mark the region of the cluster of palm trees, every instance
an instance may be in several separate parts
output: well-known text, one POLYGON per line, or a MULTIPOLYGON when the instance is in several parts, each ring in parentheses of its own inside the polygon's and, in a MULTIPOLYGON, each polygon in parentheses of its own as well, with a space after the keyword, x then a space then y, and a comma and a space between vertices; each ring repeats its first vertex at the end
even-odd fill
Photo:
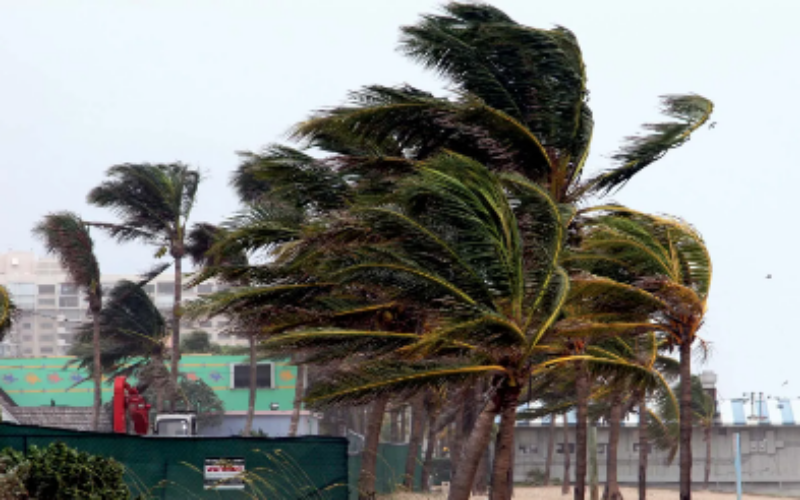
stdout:
MULTIPOLYGON (((454 421, 460 435, 450 492, 451 500, 467 499, 486 465, 495 422, 499 422, 491 467, 491 499, 507 499, 511 496, 515 421, 520 404, 531 403, 538 413, 560 414, 577 409, 575 499, 584 500, 587 469, 587 430, 591 411, 600 411, 610 423, 608 496, 620 498, 614 466, 619 423, 628 411, 646 413, 648 400, 671 399, 675 418, 661 426, 680 425, 681 499, 691 497, 691 352, 703 320, 711 277, 711 261, 700 234, 685 221, 599 202, 697 131, 708 120, 714 105, 699 95, 668 95, 661 100, 668 122, 646 125, 646 132, 627 141, 609 169, 592 176, 585 173, 593 129, 584 62, 575 35, 561 27, 546 31, 521 25, 496 8, 480 4, 448 3, 441 14, 425 15, 417 24, 402 28, 401 51, 448 80, 452 93, 442 98, 417 88, 373 85, 352 93, 347 104, 320 111, 292 129, 297 146, 273 145, 258 153, 243 153, 231 182, 242 203, 241 211, 220 224, 187 225, 200 178, 184 165, 122 165, 110 168, 107 180, 90 193, 89 202, 114 210, 119 223, 86 223, 71 214, 52 214, 36 229, 88 295, 95 323, 93 374, 124 359, 103 360, 103 328, 116 320, 105 316, 87 227, 103 228, 120 241, 141 240, 174 260, 175 284, 171 351, 154 350, 155 366, 170 358, 172 385, 178 374, 180 317, 224 316, 249 339, 253 378, 257 357, 286 357, 311 373, 309 388, 300 387, 298 402, 325 410, 338 407, 370 407, 359 488, 364 498, 374 494, 377 448, 385 410, 409 404, 413 407, 412 449, 417 450, 428 427, 427 463, 438 430, 454 421), (181 307, 182 259, 188 255, 199 268, 188 283, 189 287, 213 278, 231 287, 181 307), (82 228, 87 237, 60 237, 74 227, 82 228), (675 377, 681 380, 677 402, 668 386, 675 377), (666 355, 677 350, 679 362, 666 355), (81 272, 69 264, 79 259, 81 272)), ((153 323, 140 332, 147 337, 166 326, 153 323)), ((413 456, 406 472, 406 485, 412 486, 413 456)))

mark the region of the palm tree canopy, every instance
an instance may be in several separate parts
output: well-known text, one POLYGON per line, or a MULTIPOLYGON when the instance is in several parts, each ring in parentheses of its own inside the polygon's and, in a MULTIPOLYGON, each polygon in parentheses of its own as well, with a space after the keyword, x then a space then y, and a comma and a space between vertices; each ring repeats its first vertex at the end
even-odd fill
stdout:
POLYGON ((89 203, 97 206, 109 208, 121 219, 121 224, 96 224, 107 229, 111 235, 120 241, 139 240, 164 246, 168 249, 173 241, 183 241, 185 226, 195 202, 198 186, 201 179, 199 172, 181 163, 165 164, 145 164, 123 164, 114 166, 108 169, 107 174, 108 179, 90 191, 87 197, 89 203))
POLYGON ((91 309, 95 312, 100 310, 102 293, 100 281, 100 274, 99 265, 93 250, 94 244, 86 224, 78 215, 70 212, 59 212, 47 215, 41 222, 34 227, 33 233, 42 240, 48 253, 54 254, 74 284, 85 292, 91 309))
POLYGON ((321 111, 295 128, 294 137, 316 142, 326 135, 341 135, 377 143, 391 139, 398 143, 405 155, 422 160, 447 149, 474 158, 492 169, 515 171, 546 187, 558 201, 574 201, 589 193, 604 194, 624 184, 671 149, 684 144, 695 131, 706 122, 713 109, 712 102, 696 94, 668 95, 662 98, 664 113, 676 121, 646 125, 649 134, 629 138, 618 153, 612 157, 617 165, 586 182, 580 182, 588 157, 594 124, 588 101, 587 77, 580 47, 574 35, 562 26, 546 30, 521 25, 497 8, 484 4, 450 2, 445 5, 442 14, 424 16, 417 24, 402 28, 400 48, 405 54, 448 79, 454 98, 440 98, 422 90, 407 86, 395 87, 372 85, 350 95, 350 104, 321 111))
POLYGON ((308 401, 319 403, 363 402, 389 391, 402 393, 497 374, 513 379, 526 371, 531 354, 556 317, 569 289, 566 276, 557 263, 564 241, 564 211, 539 187, 519 178, 493 174, 481 164, 459 155, 444 154, 418 165, 418 174, 400 182, 400 189, 381 205, 355 206, 343 223, 366 228, 365 238, 335 252, 336 265, 331 267, 337 286, 380 290, 383 298, 431 311, 416 317, 428 318, 425 324, 392 331, 379 328, 354 331, 324 328, 278 334, 264 344, 275 352, 320 348, 342 352, 338 347, 364 358, 311 388, 308 401))
MULTIPOLYGON (((142 287, 145 282, 137 283, 124 280, 117 283, 111 290, 106 304, 100 312, 101 362, 105 372, 115 375, 132 373, 155 356, 163 360, 166 351, 164 341, 168 333, 165 319, 142 287)), ((92 324, 85 323, 79 330, 69 354, 77 357, 71 363, 93 372, 92 341, 92 324)))

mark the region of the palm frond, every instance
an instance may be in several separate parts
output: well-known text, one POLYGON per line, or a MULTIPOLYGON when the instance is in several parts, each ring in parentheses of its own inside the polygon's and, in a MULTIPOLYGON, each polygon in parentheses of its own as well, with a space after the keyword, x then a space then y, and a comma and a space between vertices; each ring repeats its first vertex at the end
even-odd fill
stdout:
POLYGON ((695 94, 667 95, 662 97, 662 112, 676 121, 648 124, 643 127, 651 133, 641 136, 627 138, 628 143, 612 158, 620 165, 589 181, 589 191, 604 194, 621 187, 637 174, 664 156, 669 150, 679 147, 689 140, 690 136, 708 120, 713 110, 713 103, 704 97, 695 94))

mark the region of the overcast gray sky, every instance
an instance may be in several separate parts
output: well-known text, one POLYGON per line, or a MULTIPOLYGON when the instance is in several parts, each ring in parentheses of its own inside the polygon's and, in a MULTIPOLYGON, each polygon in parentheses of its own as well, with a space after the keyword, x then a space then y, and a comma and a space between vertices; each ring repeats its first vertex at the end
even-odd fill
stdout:
MULTIPOLYGON (((49 211, 70 209, 90 220, 109 218, 109 214, 85 205, 85 193, 102 180, 104 170, 115 163, 184 161, 205 172, 194 220, 220 221, 237 207, 226 180, 237 164, 236 150, 253 150, 283 139, 287 128, 320 107, 341 103, 347 92, 366 84, 409 84, 440 93, 443 83, 397 53, 398 28, 439 7, 434 0, 232 0, 227 2, 206 0, 1 0, 0 13, 0 249, 42 249, 29 235, 34 222, 49 211)), ((636 132, 640 124, 657 118, 657 96, 668 93, 697 92, 715 101, 717 128, 700 130, 690 142, 635 179, 614 199, 640 210, 673 214, 687 219, 705 235, 716 270, 703 337, 712 342, 715 350, 708 366, 719 373, 721 395, 732 398, 748 390, 783 396, 800 396, 800 378, 793 369, 800 346, 792 311, 799 306, 796 227, 790 216, 800 179, 793 151, 800 140, 796 126, 800 73, 795 62, 800 33, 795 27, 800 8, 796 1, 673 0, 669 2, 497 0, 493 3, 520 22, 538 27, 564 25, 575 32, 584 51, 596 124, 590 169, 603 169, 622 138, 636 132)), ((111 273, 137 272, 150 266, 152 250, 135 244, 120 246, 101 238, 97 247, 103 271, 111 273)))

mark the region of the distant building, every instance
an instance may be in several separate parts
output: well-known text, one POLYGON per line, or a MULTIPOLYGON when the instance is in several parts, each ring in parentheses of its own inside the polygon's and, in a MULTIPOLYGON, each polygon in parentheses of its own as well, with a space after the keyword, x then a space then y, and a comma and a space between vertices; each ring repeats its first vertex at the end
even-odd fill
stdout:
MULTIPOLYGON (((72 284, 56 259, 37 257, 34 253, 13 251, 0 254, 0 284, 8 288, 15 303, 22 311, 15 326, 0 345, 0 357, 62 356, 67 353, 73 341, 76 327, 88 319, 85 295, 72 284)), ((169 270, 144 287, 168 319, 171 315, 174 287, 173 273, 169 270)), ((226 320, 221 318, 208 321, 196 322, 182 321, 182 334, 197 330, 206 331, 214 342, 226 345, 242 343, 244 341, 225 332, 226 320)), ((183 298, 187 301, 221 289, 222 285, 209 282, 183 291, 183 298)), ((109 292, 117 281, 126 279, 133 281, 140 279, 137 275, 112 275, 101 276, 101 284, 105 293, 109 292)))
MULTIPOLYGON (((710 481, 712 486, 730 490, 735 482, 734 457, 734 436, 740 434, 743 478, 748 492, 783 493, 800 491, 800 398, 771 397, 757 392, 742 398, 717 399, 717 412, 711 435, 711 468, 710 481)), ((550 432, 550 416, 539 419, 517 421, 516 428, 514 480, 522 482, 545 469, 550 432)), ((639 444, 638 413, 632 412, 623 420, 618 447, 618 478, 621 483, 635 484, 638 477, 639 444)), ((563 478, 565 450, 571 454, 571 475, 575 475, 575 436, 576 414, 572 411, 567 413, 567 444, 566 449, 563 416, 556 416, 555 446, 551 477, 563 478)), ((647 478, 649 484, 676 484, 679 479, 678 455, 671 464, 665 463, 669 453, 649 446, 647 478)), ((692 444, 693 464, 692 476, 694 483, 703 483, 706 456, 706 446, 703 429, 694 426, 692 444)), ((602 487, 606 476, 606 457, 609 434, 609 426, 602 423, 597 426, 598 479, 602 487)), ((715 383, 717 378, 711 371, 700 375, 705 390, 716 397, 715 383)))
MULTIPOLYGON (((21 424, 86 430, 90 430, 93 387, 87 373, 74 367, 64 368, 70 357, 49 357, 45 358, 22 358, 0 359, 0 407, 4 420, 21 424)), ((202 380, 212 388, 223 403, 225 410, 222 425, 200 429, 200 435, 213 436, 239 435, 244 427, 248 407, 249 389, 249 367, 244 356, 196 355, 183 355, 180 365, 180 372, 191 380, 202 380)), ((295 398, 296 368, 283 362, 259 362, 257 381, 258 385, 253 430, 260 430, 272 437, 287 436, 295 398)), ((318 417, 307 410, 302 410, 297 435, 318 434, 318 417)), ((104 383, 102 397, 104 402, 110 401, 113 396, 112 384, 104 383)), ((110 417, 101 429, 106 431, 110 430, 110 417)))

